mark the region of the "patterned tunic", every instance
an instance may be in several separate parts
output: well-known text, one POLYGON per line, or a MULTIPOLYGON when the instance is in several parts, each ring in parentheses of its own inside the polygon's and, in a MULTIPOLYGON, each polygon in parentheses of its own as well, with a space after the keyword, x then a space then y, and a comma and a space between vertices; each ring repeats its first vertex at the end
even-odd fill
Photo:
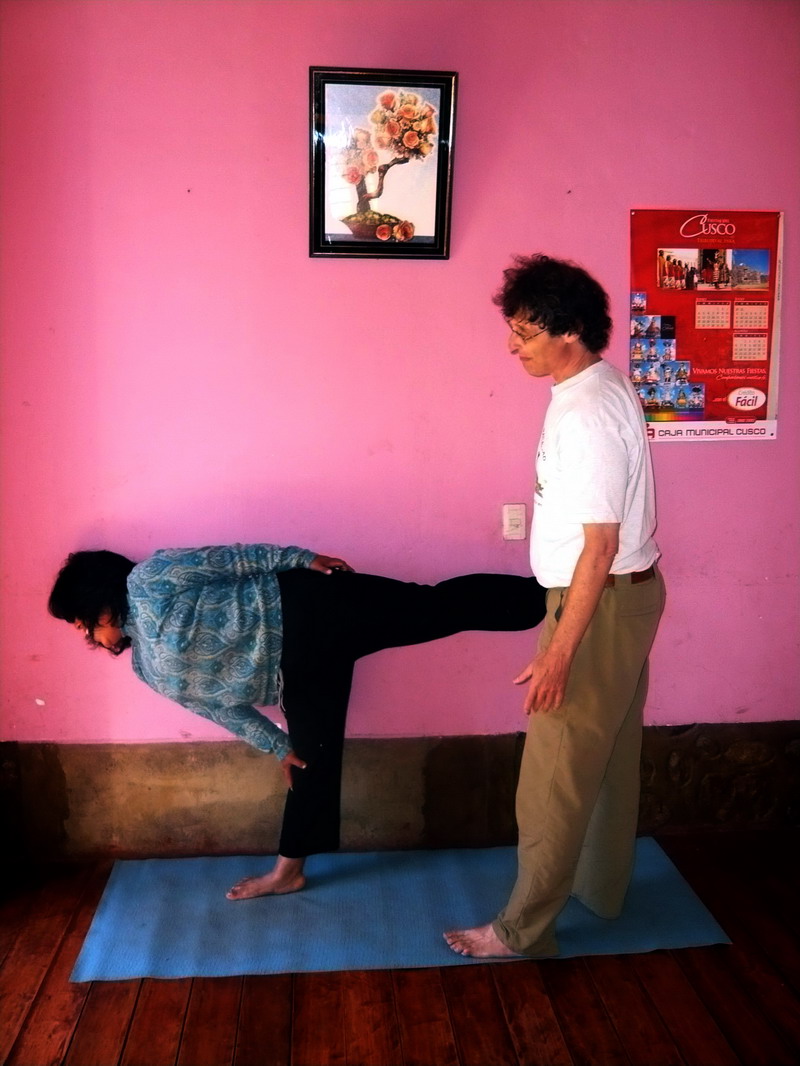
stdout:
POLYGON ((257 748, 283 757, 292 748, 284 732, 254 707, 278 703, 279 671, 282 643, 282 614, 277 572, 310 565, 316 553, 296 547, 283 548, 267 544, 237 545, 160 551, 131 570, 128 580, 129 613, 123 630, 132 639, 132 666, 138 677, 157 692, 224 727, 257 748))

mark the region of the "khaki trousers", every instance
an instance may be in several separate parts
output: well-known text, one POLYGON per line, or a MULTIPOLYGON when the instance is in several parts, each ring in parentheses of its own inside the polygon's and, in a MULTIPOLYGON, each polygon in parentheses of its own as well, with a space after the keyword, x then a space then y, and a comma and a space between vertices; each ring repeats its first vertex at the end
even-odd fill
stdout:
MULTIPOLYGON (((638 816, 642 713, 648 687, 648 656, 664 605, 664 581, 656 568, 653 579, 634 585, 626 575, 617 578, 613 587, 606 587, 573 662, 564 701, 558 711, 530 715, 517 792, 516 809, 519 832, 517 880, 508 903, 492 925, 500 940, 518 954, 547 957, 558 953, 554 921, 571 894, 602 918, 615 918, 620 914, 632 870, 638 816)), ((568 589, 555 588, 548 590, 546 618, 538 650, 547 648, 560 616, 568 589)))

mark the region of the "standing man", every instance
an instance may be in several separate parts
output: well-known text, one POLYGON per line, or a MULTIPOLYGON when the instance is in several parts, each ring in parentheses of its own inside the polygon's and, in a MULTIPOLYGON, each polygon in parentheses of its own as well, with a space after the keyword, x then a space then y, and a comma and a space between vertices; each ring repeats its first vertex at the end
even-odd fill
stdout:
POLYGON ((538 957, 558 955, 555 920, 571 894, 607 920, 619 916, 632 870, 638 814, 642 713, 647 690, 649 653, 663 608, 665 587, 658 569, 652 468, 641 404, 628 378, 602 358, 611 329, 606 292, 584 270, 571 263, 536 255, 515 260, 496 299, 510 328, 509 348, 533 378, 551 377, 554 383, 536 458, 536 482, 531 547, 532 569, 547 592, 547 613, 535 658, 514 681, 528 686, 523 708, 530 719, 517 791, 518 877, 509 901, 493 923, 444 935, 456 953, 478 957, 517 955, 538 957))

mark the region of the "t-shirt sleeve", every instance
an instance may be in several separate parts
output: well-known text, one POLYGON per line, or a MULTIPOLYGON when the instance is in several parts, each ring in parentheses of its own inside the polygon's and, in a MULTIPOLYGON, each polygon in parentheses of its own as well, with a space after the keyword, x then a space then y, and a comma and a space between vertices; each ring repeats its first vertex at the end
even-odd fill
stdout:
POLYGON ((622 523, 628 480, 628 456, 626 444, 617 427, 604 424, 601 418, 581 412, 568 412, 560 422, 558 438, 558 461, 563 475, 562 516, 563 521, 583 524, 596 523, 622 523))

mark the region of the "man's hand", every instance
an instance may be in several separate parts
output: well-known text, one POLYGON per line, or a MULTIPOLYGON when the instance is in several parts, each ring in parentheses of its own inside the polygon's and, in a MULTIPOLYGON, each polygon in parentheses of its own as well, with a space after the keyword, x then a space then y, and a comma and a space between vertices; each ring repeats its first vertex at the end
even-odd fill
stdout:
POLYGON ((619 523, 592 523, 583 525, 584 546, 581 552, 554 631, 548 647, 536 657, 515 680, 515 684, 530 683, 524 703, 525 714, 557 710, 563 702, 570 671, 575 654, 601 598, 612 563, 619 546, 619 523))
POLYGON ((290 750, 285 757, 280 760, 281 769, 287 784, 287 788, 291 790, 293 785, 292 776, 292 767, 296 767, 303 770, 307 768, 307 764, 296 756, 294 752, 290 750))
POLYGON ((326 574, 330 574, 335 570, 349 572, 354 572, 353 568, 346 562, 342 559, 318 554, 314 558, 308 568, 326 574))
POLYGON ((513 681, 519 685, 530 682, 523 706, 526 715, 538 712, 546 713, 558 709, 563 702, 571 664, 570 660, 544 652, 536 657, 513 681))

